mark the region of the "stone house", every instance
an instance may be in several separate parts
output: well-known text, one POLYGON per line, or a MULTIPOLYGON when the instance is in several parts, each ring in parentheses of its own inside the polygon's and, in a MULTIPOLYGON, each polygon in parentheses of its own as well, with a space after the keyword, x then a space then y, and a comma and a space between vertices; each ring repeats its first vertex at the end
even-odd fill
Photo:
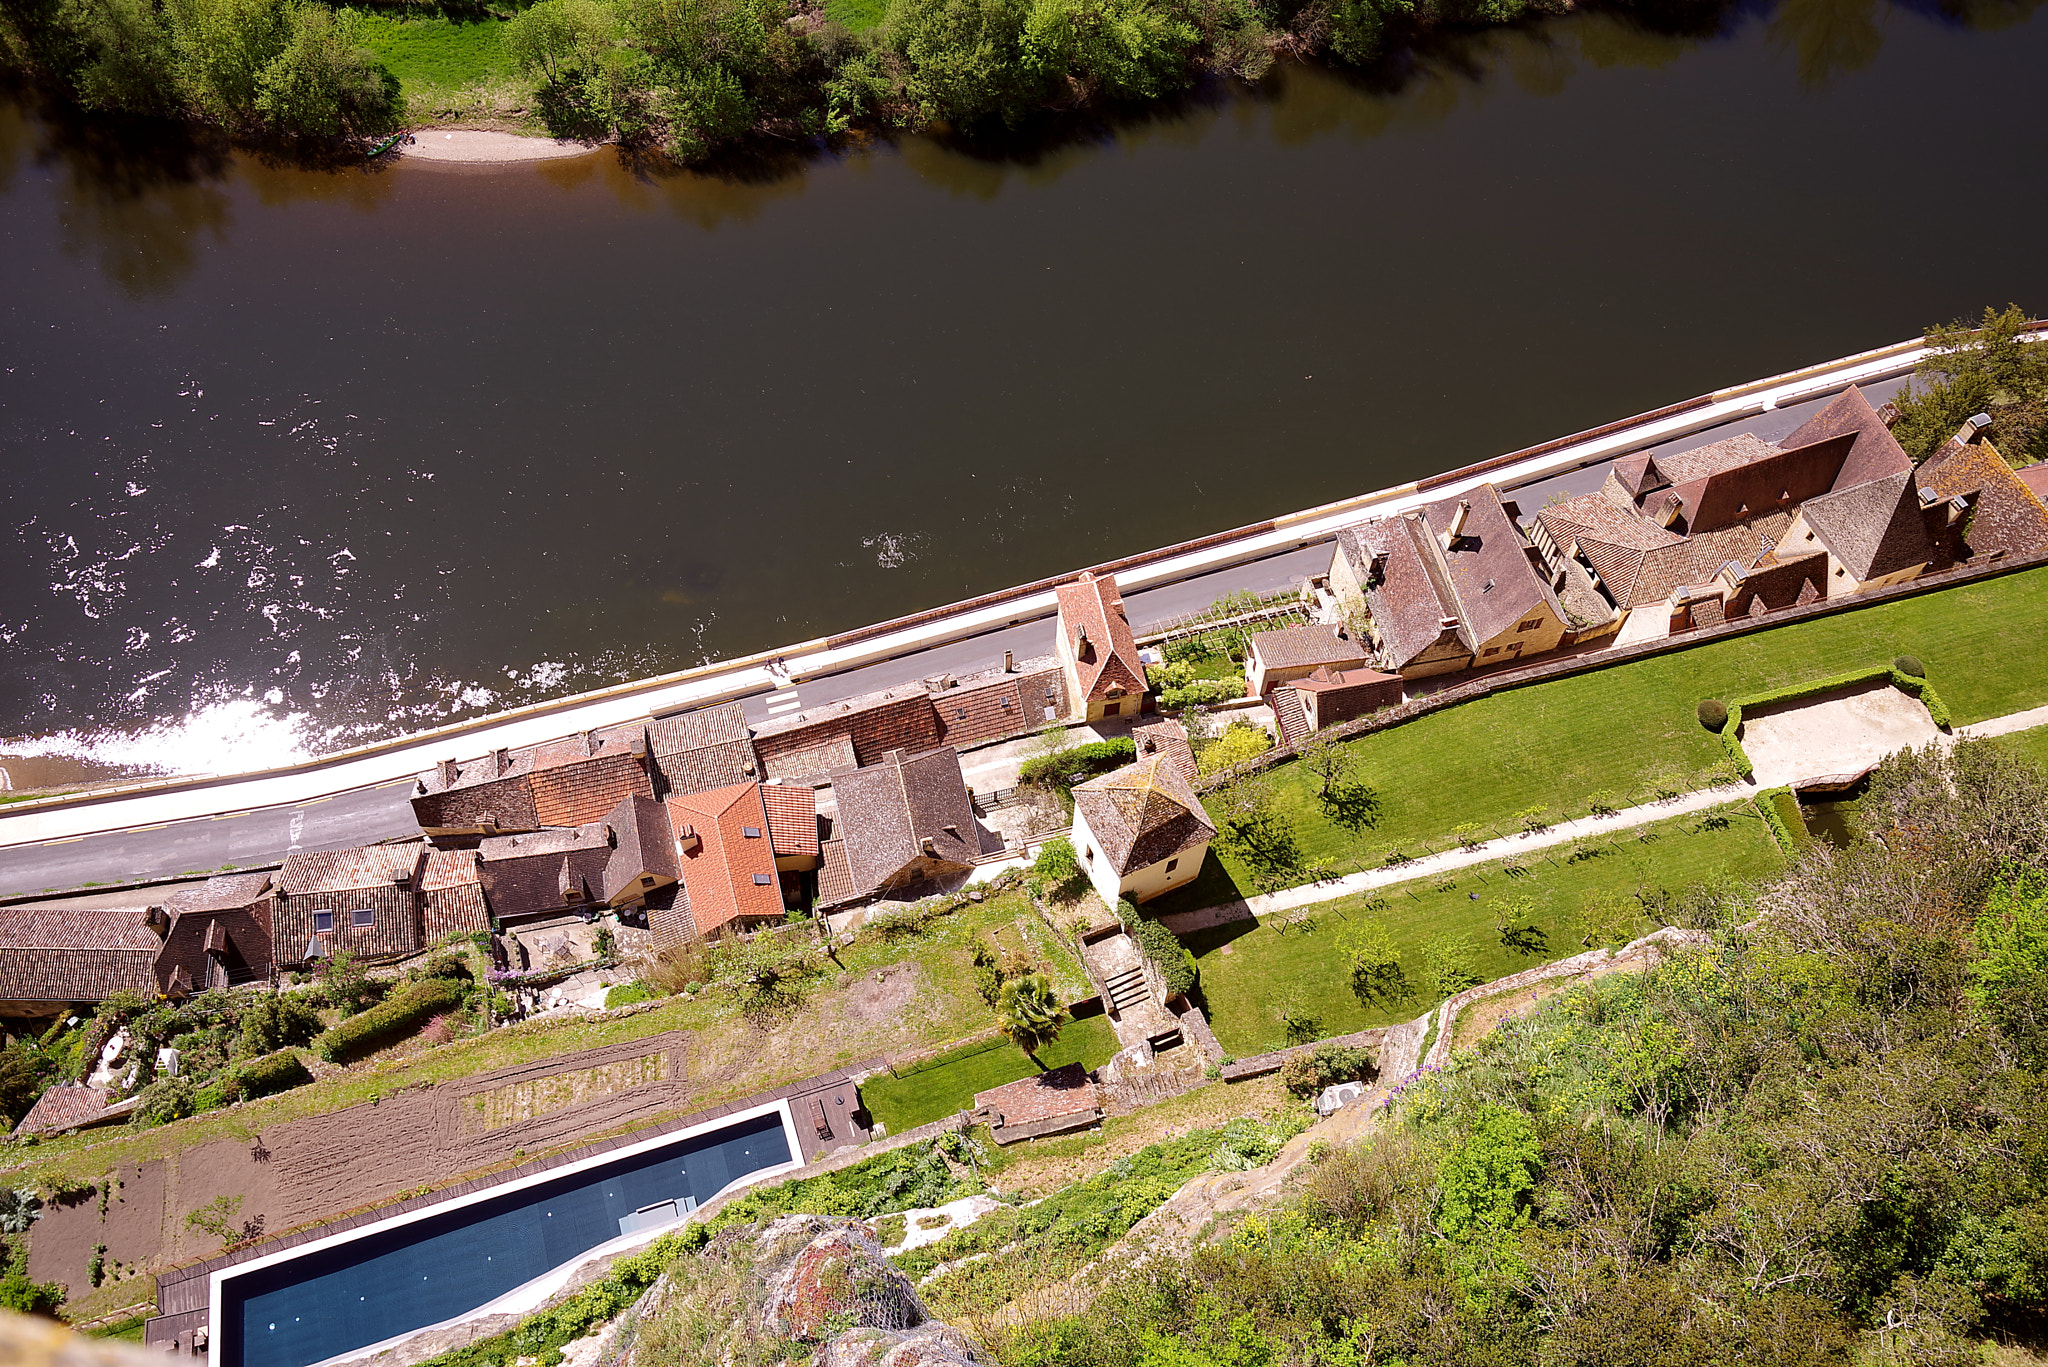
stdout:
POLYGON ((745 783, 696 794, 672 795, 667 804, 683 890, 671 907, 650 906, 649 923, 658 946, 782 921, 787 907, 782 865, 786 859, 793 870, 816 858, 817 836, 814 795, 809 788, 745 783), (797 807, 810 808, 809 830, 806 834, 797 807), (767 796, 776 793, 773 808, 767 796))
POLYGON ((167 987, 157 972, 169 918, 161 906, 128 910, 19 908, 0 908, 0 1018, 46 1020, 126 990, 151 997, 167 987))
POLYGON ((417 885, 427 856, 424 843, 412 842, 288 855, 274 880, 270 915, 276 959, 283 964, 297 965, 347 949, 367 959, 415 953, 423 944, 417 885))
POLYGON ((601 819, 626 796, 655 797, 647 724, 635 723, 517 750, 500 749, 466 764, 446 759, 417 780, 411 803, 420 829, 430 837, 477 836, 579 825, 601 819))
POLYGON ((1249 634, 1245 664, 1251 697, 1265 698, 1277 685, 1306 677, 1322 669, 1342 670, 1364 666, 1372 660, 1369 652, 1344 625, 1312 624, 1249 634))
POLYGON ((880 764, 832 773, 831 780, 838 811, 837 838, 824 843, 819 881, 819 905, 831 906, 965 876, 979 858, 1002 850, 1001 840, 980 825, 954 749, 947 747, 921 754, 893 751, 880 764))
POLYGON ((708 791, 760 778, 760 766, 742 704, 737 701, 649 721, 646 725, 647 745, 658 781, 659 795, 708 791))
POLYGON ((1342 604, 1367 611, 1380 667, 1410 679, 1499 664, 1548 652, 1569 641, 1600 634, 1603 623, 1573 624, 1536 550, 1518 528, 1519 510, 1487 483, 1465 493, 1395 516, 1376 519, 1339 531, 1329 583, 1342 604))
MULTIPOLYGON (((1969 426, 1938 450, 1915 472, 1922 504, 1947 503, 1949 514, 1961 519, 1958 558, 2026 555, 2048 546, 2048 504, 2042 501, 2048 482, 2036 474, 2030 483, 2028 470, 2014 470, 1990 441, 1976 438, 1977 428, 1969 426)), ((2031 467, 2047 473, 2048 467, 2031 467)))
POLYGON ((1142 710, 1147 684, 1128 616, 1114 577, 1085 573, 1075 581, 1057 586, 1058 622, 1055 640, 1056 656, 1065 679, 1070 720, 1087 723, 1110 717, 1136 717, 1142 710))
POLYGON ((1402 702, 1405 686, 1401 676, 1364 668, 1340 671, 1324 666, 1304 678, 1293 680, 1273 692, 1273 709, 1285 742, 1295 745, 1316 732, 1402 702))
POLYGON ((156 977, 167 993, 182 982, 189 990, 200 991, 268 979, 273 967, 271 873, 215 875, 199 886, 177 889, 162 904, 169 919, 156 977))
POLYGON ((661 802, 635 793, 620 800, 602 819, 573 827, 486 838, 476 852, 483 894, 491 918, 498 923, 566 913, 632 909, 667 901, 660 895, 681 879, 681 862, 668 813, 661 802))
POLYGON ((1197 876, 1215 831, 1191 785, 1168 754, 1159 753, 1075 786, 1072 841, 1085 873, 1106 904, 1113 906, 1120 896, 1142 903, 1183 885, 1197 876))

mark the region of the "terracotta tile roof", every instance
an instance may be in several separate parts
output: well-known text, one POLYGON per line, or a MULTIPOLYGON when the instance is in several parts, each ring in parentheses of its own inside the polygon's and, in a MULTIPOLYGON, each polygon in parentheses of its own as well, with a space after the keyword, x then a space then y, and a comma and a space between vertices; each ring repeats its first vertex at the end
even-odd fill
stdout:
POLYGON ((577 759, 568 759, 533 772, 531 780, 536 816, 543 826, 574 826, 600 819, 628 796, 655 797, 645 760, 628 752, 577 759))
POLYGON ((924 685, 916 682, 811 707, 794 714, 764 723, 757 731, 754 743, 766 777, 809 779, 831 772, 832 768, 874 763, 892 749, 936 746, 941 730, 939 716, 924 685))
POLYGON ((638 794, 623 799, 604 819, 613 834, 613 848, 606 865, 601 896, 608 902, 622 904, 621 894, 634 893, 681 878, 681 867, 672 824, 661 803, 638 794), (656 880, 650 885, 641 881, 648 878, 656 880))
POLYGON ((2048 502, 2048 462, 2042 462, 2022 467, 2014 472, 2019 481, 2038 498, 2048 502))
POLYGON ((762 794, 767 813, 772 847, 777 856, 817 857, 819 850, 816 792, 808 786, 763 785, 762 794))
POLYGON ((2048 545, 2048 509, 2039 492, 2027 482, 2025 470, 2015 472, 1988 441, 1978 440, 1920 467, 1916 477, 1917 484, 1943 500, 1975 494, 1975 505, 1968 519, 1967 536, 1969 554, 2001 549, 2008 555, 2026 554, 2048 545))
POLYGON ((674 833, 682 843, 681 874, 697 932, 708 935, 738 918, 754 921, 780 918, 785 914, 761 784, 747 783, 698 794, 671 797, 667 805, 674 833), (684 835, 687 829, 698 837, 693 845, 684 835))
POLYGON ((1928 563, 1934 553, 1911 473, 1903 472, 1808 501, 1803 510, 1808 525, 1858 582, 1884 576, 1916 563, 1928 563))
POLYGON ((758 777, 759 764, 741 703, 733 702, 651 722, 647 729, 649 745, 667 792, 698 792, 748 781, 758 777))
POLYGON ((1269 670, 1331 665, 1343 666, 1366 663, 1370 655, 1342 626, 1312 624, 1250 634, 1249 643, 1269 670))
POLYGON ((81 1085, 58 1084, 47 1089, 13 1129, 15 1134, 51 1134, 89 1125, 102 1118, 109 1105, 109 1093, 104 1089, 81 1085))
POLYGON ((1646 554, 1630 595, 1623 605, 1630 608, 1666 600, 1675 589, 1708 581, 1725 563, 1752 564, 1775 545, 1792 522, 1792 514, 1776 512, 1746 522, 1690 536, 1675 544, 1646 554))
POLYGON ((154 966, 163 944, 150 925, 149 910, 55 910, 0 907, 0 1001, 95 1002, 123 989, 152 995, 160 989, 154 966))
POLYGON ((819 907, 831 907, 861 895, 861 890, 855 888, 843 840, 830 840, 821 844, 821 865, 819 873, 818 903, 819 907))
POLYGON ((490 929, 490 920, 482 885, 481 854, 476 850, 430 850, 421 877, 421 896, 424 944, 433 944, 453 935, 467 935, 490 929))
POLYGON ((913 756, 894 751, 880 764, 831 774, 851 881, 860 894, 889 885, 922 860, 963 866, 1001 846, 987 844, 974 812, 955 749, 948 747, 913 756))
POLYGON ((1023 662, 1011 673, 999 668, 956 679, 951 686, 931 690, 930 697, 939 722, 939 743, 964 747, 1032 732, 1067 714, 1064 674, 1054 657, 1041 657, 1023 662))
POLYGON ((1510 630, 1526 615, 1541 610, 1562 621, 1564 613, 1547 581, 1532 564, 1532 548, 1508 515, 1496 488, 1488 483, 1464 494, 1427 506, 1423 516, 1431 534, 1426 549, 1433 551, 1450 586, 1465 643, 1474 650, 1510 630), (1459 535, 1445 547, 1438 534, 1449 530, 1459 505, 1470 505, 1459 535))
POLYGON ((399 843, 287 855, 276 877, 276 887, 292 896, 364 889, 380 889, 394 886, 409 887, 419 873, 424 860, 425 845, 416 840, 399 843))
POLYGON ((1858 387, 1852 386, 1785 438, 1781 444, 1788 449, 1845 435, 1852 438, 1852 444, 1833 480, 1832 490, 1848 489, 1912 469, 1912 462, 1858 387))
POLYGON ((1080 1063, 1071 1063, 977 1094, 974 1099, 975 1109, 992 1108, 1001 1126, 1016 1126, 1099 1109, 1097 1090, 1080 1063))
POLYGON ((1138 757, 1142 758, 1156 753, 1165 756, 1172 767, 1191 785, 1199 770, 1184 725, 1174 718, 1161 718, 1155 721, 1133 725, 1132 733, 1138 757))
POLYGON ((1073 659, 1082 697, 1092 702, 1108 696, 1118 687, 1126 695, 1143 695, 1147 685, 1125 608, 1114 577, 1089 574, 1056 588, 1059 614, 1059 629, 1069 658, 1073 659))
POLYGON ((1164 755, 1156 755, 1073 787, 1075 805, 1116 873, 1126 876, 1214 838, 1215 831, 1187 780, 1164 755))

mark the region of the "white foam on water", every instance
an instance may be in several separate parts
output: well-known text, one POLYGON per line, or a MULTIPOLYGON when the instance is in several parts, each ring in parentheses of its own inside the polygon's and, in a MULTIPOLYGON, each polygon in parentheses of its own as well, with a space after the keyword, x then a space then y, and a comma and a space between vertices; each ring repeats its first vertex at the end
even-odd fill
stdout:
POLYGON ((281 713, 269 698, 244 697, 223 700, 198 707, 188 714, 135 729, 61 732, 7 745, 8 752, 27 757, 74 757, 139 773, 160 775, 236 773, 293 763, 313 757, 304 714, 281 713))

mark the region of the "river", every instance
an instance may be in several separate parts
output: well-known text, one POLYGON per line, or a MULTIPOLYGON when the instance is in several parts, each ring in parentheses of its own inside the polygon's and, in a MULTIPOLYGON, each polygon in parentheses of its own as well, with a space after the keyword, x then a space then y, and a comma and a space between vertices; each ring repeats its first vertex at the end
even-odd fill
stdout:
POLYGON ((809 637, 1407 479, 1733 383, 1893 341, 1993 302, 2048 309, 2041 113, 2048 14, 2010 8, 1982 27, 1866 0, 1809 0, 1731 14, 1712 37, 1667 35, 1587 14, 1448 43, 1373 82, 1293 67, 1254 93, 1209 92, 1136 122, 974 155, 924 136, 727 177, 637 174, 610 152, 537 167, 311 172, 133 127, 81 126, 0 101, 0 499, 13 535, 0 553, 0 736, 0 751, 182 770, 250 767, 510 704, 809 637))

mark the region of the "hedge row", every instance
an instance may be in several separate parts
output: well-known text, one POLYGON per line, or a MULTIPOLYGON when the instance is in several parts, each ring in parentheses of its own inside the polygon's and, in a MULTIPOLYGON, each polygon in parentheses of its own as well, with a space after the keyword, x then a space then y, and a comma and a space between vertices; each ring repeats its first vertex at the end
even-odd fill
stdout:
POLYGON ((1124 737, 1065 748, 1026 762, 1019 771, 1019 784, 1042 783, 1064 784, 1068 776, 1077 772, 1103 772, 1129 762, 1135 758, 1135 744, 1130 738, 1124 737))
POLYGON ((413 1031, 434 1016, 459 1006, 464 998, 460 984, 447 979, 433 978, 414 983, 410 988, 371 1009, 341 1022, 314 1041, 313 1048, 320 1058, 332 1062, 368 1050, 413 1031))
POLYGON ((1158 972, 1168 998, 1192 994, 1199 980, 1199 972, 1192 955, 1174 934, 1158 921, 1142 917, 1129 899, 1120 899, 1118 905, 1119 917, 1145 956, 1150 959, 1158 972))
POLYGON ((288 1049, 244 1062, 234 1070, 244 1098, 255 1098, 286 1090, 311 1081, 312 1076, 296 1051, 288 1049))
POLYGON ((1811 843, 1811 836, 1806 830, 1796 797, 1790 788, 1782 786, 1758 792, 1753 800, 1772 836, 1788 855, 1797 856, 1811 843))

